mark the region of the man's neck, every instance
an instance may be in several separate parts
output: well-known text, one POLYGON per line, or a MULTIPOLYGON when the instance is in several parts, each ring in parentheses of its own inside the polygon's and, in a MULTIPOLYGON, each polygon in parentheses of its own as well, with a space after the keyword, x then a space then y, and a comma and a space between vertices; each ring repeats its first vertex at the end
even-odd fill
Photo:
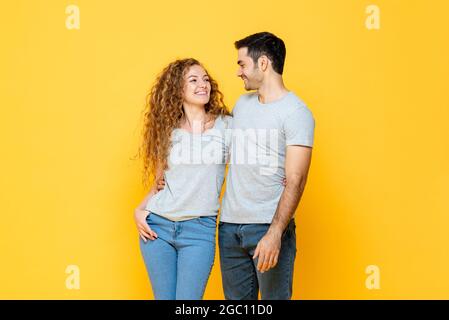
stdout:
POLYGON ((289 91, 285 86, 282 80, 282 77, 278 77, 277 79, 272 79, 263 83, 261 87, 257 90, 259 99, 259 102, 265 104, 278 100, 288 93, 289 91))

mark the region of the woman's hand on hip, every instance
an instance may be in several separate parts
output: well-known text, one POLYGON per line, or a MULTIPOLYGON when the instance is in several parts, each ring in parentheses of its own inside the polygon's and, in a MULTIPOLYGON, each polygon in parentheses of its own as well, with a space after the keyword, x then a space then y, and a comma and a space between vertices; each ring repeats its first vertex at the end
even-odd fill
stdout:
POLYGON ((134 215, 134 219, 140 236, 145 243, 147 239, 154 240, 158 237, 156 233, 151 229, 146 220, 147 216, 151 213, 149 211, 140 209, 136 209, 134 215))

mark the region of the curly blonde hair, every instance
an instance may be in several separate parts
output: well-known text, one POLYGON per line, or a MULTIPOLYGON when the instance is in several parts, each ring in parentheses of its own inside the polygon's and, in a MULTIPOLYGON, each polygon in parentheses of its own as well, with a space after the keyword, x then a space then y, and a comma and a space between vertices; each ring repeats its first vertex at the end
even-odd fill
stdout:
POLYGON ((198 65, 202 67, 206 72, 209 78, 211 89, 209 102, 205 106, 206 115, 214 120, 220 115, 231 115, 224 103, 224 95, 219 91, 217 82, 213 79, 201 63, 195 59, 191 58, 186 59, 179 59, 169 64, 158 76, 155 82, 146 97, 146 102, 144 111, 144 121, 141 144, 138 151, 139 156, 143 158, 143 172, 142 181, 145 188, 149 188, 149 180, 151 176, 155 179, 159 178, 158 174, 162 174, 162 172, 168 168, 168 163, 167 159, 171 145, 171 136, 173 129, 179 127, 185 114, 183 106, 183 90, 185 82, 184 77, 191 66, 198 65))

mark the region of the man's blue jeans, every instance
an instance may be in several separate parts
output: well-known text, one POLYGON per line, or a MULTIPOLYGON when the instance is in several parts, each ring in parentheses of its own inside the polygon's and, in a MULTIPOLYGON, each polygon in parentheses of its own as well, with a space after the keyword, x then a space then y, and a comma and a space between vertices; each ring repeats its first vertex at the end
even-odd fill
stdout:
POLYGON ((154 240, 147 240, 146 244, 140 237, 140 248, 151 283, 155 299, 170 300, 197 300, 202 299, 209 276, 214 262, 215 252, 216 216, 206 216, 184 221, 172 221, 151 212, 147 219, 147 224, 157 233, 158 238, 154 240))
POLYGON ((273 268, 261 274, 257 269, 258 258, 253 260, 254 252, 259 241, 268 231, 270 224, 238 224, 219 222, 219 233, 218 237, 222 278, 224 293, 226 299, 231 300, 257 300, 259 289, 260 291, 262 300, 286 300, 291 299, 292 291, 294 263, 296 255, 296 226, 293 218, 288 225, 282 236, 280 253, 277 265, 273 268))

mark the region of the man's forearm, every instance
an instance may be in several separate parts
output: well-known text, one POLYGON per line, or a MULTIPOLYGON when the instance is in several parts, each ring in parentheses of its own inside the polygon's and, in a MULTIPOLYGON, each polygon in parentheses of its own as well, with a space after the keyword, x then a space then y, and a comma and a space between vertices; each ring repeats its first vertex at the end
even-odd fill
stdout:
POLYGON ((302 195, 305 188, 307 177, 296 177, 294 178, 287 178, 287 183, 285 188, 282 194, 270 227, 268 232, 277 234, 277 235, 281 236, 294 214, 298 205, 302 195))

